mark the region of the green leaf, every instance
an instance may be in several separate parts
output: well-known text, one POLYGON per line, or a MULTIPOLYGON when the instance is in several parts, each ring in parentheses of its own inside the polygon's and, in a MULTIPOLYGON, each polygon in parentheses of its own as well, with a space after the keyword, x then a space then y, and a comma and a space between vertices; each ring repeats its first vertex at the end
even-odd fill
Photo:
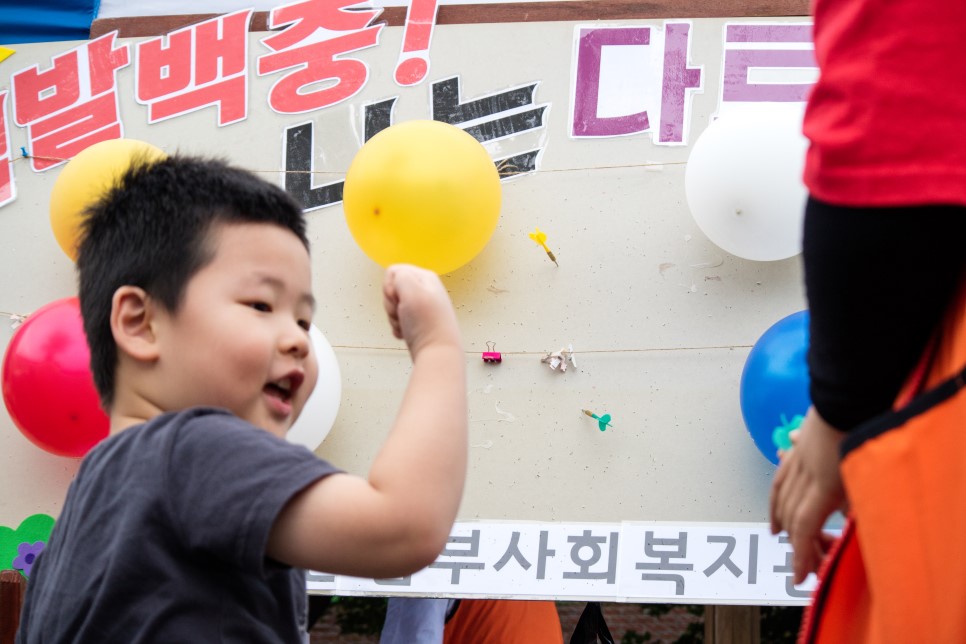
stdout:
POLYGON ((12 569, 13 560, 17 557, 20 544, 25 543, 48 542, 54 523, 53 517, 45 514, 36 514, 28 517, 15 529, 0 525, 0 570, 12 569))

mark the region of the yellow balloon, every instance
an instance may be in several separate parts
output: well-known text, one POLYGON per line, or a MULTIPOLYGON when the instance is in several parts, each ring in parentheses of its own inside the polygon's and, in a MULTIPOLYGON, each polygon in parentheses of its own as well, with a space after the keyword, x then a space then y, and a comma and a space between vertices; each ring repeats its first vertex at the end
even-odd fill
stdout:
POLYGON ((343 205, 349 229, 355 240, 366 254, 379 264, 410 263, 444 274, 453 271, 471 260, 484 248, 496 228, 501 206, 501 190, 499 174, 487 151, 475 138, 459 128, 439 121, 417 120, 398 123, 376 134, 357 153, 346 175, 343 193, 343 205))
POLYGON ((158 148, 145 142, 129 139, 113 139, 94 144, 73 157, 63 168, 53 186, 50 199, 50 223, 56 240, 62 249, 72 260, 76 261, 83 211, 105 194, 130 166, 132 161, 140 158, 150 162, 167 156, 158 148))

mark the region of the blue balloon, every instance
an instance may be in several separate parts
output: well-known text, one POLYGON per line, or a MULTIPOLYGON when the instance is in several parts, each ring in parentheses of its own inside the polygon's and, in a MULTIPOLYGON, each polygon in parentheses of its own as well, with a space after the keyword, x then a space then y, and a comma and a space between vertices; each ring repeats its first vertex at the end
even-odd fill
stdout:
POLYGON ((806 359, 808 344, 808 311, 800 311, 782 319, 766 330, 752 348, 743 369, 740 386, 740 405, 745 424, 758 449, 774 464, 778 464, 777 450, 789 448, 788 433, 799 426, 810 405, 808 369, 806 359))

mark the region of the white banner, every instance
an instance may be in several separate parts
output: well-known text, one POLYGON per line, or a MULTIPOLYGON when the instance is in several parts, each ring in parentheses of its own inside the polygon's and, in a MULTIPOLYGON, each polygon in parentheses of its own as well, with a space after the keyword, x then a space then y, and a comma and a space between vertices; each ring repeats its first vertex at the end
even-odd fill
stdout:
POLYGON ((633 522, 611 523, 461 522, 455 525, 446 548, 433 564, 410 577, 377 580, 309 572, 307 585, 309 593, 347 595, 396 595, 473 597, 548 598, 557 600, 695 604, 806 605, 817 579, 811 574, 802 585, 792 585, 791 548, 785 535, 771 536, 767 524, 633 522))

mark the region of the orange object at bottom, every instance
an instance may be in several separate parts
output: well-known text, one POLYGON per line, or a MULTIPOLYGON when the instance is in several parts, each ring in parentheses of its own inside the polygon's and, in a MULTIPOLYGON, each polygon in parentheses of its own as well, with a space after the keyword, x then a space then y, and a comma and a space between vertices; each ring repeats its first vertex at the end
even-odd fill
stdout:
POLYGON ((800 642, 833 643, 891 643, 926 642, 938 644, 966 641, 966 488, 966 298, 962 293, 947 315, 941 334, 897 400, 895 411, 878 418, 850 433, 843 443, 842 475, 850 504, 849 522, 820 574, 821 580, 801 633, 800 642))
POLYGON ((462 599, 452 618, 446 622, 443 644, 559 644, 563 642, 562 628, 555 603, 551 601, 472 599, 462 599))

